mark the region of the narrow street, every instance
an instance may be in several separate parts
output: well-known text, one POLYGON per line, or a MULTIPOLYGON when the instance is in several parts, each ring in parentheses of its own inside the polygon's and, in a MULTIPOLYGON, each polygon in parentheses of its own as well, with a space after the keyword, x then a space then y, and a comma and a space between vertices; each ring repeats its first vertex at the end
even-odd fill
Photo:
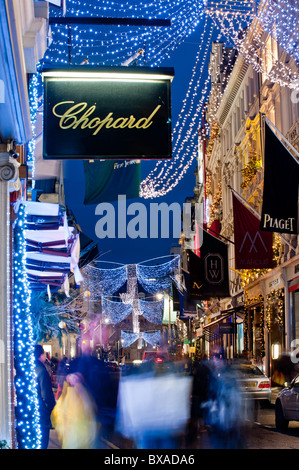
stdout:
POLYGON ((299 449, 299 422, 290 422, 288 430, 284 431, 278 431, 275 427, 274 405, 270 408, 265 408, 261 409, 258 415, 257 420, 252 426, 251 431, 247 437, 247 442, 246 447, 252 449, 299 449))
POLYGON ((23 450, 99 449, 99 465, 206 465, 248 465, 252 457, 252 470, 262 463, 260 450, 279 450, 267 453, 266 464, 282 450, 299 449, 299 47, 299 0, 112 0, 0 0, 0 449, 23 450), (175 457, 161 462, 162 455, 175 457))
MULTIPOLYGON (((278 431, 275 427, 275 415, 274 404, 267 406, 261 406, 257 413, 256 421, 248 421, 245 433, 242 439, 242 443, 240 447, 233 441, 229 444, 220 439, 216 439, 216 436, 208 430, 201 431, 191 445, 187 445, 186 443, 182 443, 181 449, 195 450, 230 449, 250 449, 254 450, 261 449, 299 449, 299 422, 290 422, 287 431, 278 431)), ((102 440, 103 450, 123 450, 134 449, 131 442, 124 439, 118 434, 109 440, 105 439, 102 440)), ((60 447, 55 430, 52 430, 51 433, 49 449, 59 449, 60 447)))

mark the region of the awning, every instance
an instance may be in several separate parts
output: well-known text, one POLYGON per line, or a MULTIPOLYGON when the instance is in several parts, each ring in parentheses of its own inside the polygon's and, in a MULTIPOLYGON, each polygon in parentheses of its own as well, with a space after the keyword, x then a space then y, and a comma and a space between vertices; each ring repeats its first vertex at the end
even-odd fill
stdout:
POLYGON ((220 313, 224 314, 222 313, 226 314, 224 316, 222 315, 221 317, 214 321, 209 323, 209 324, 203 326, 203 328, 204 330, 209 328, 229 318, 233 315, 236 314, 242 321, 243 319, 243 318, 240 314, 240 310, 242 310, 245 308, 242 306, 233 308, 225 310, 224 310, 220 313))
POLYGON ((289 287, 288 290, 289 292, 293 292, 299 290, 299 277, 298 277, 294 279, 289 283, 289 287))

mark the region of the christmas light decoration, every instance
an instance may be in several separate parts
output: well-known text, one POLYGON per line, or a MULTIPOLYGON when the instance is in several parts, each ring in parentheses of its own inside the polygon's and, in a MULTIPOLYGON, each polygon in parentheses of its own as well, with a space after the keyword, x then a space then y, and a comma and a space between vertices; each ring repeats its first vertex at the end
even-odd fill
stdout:
POLYGON ((159 325, 161 325, 162 321, 163 305, 164 301, 162 300, 155 301, 151 301, 140 299, 139 300, 139 308, 144 318, 145 318, 150 322, 159 325))
POLYGON ((142 339, 148 343, 154 346, 158 346, 160 339, 160 334, 161 336, 160 330, 148 332, 144 332, 138 333, 123 331, 122 329, 121 333, 121 337, 122 345, 125 348, 130 347, 134 342, 138 340, 142 340, 142 339))
MULTIPOLYGON (((88 17, 167 18, 172 20, 170 28, 119 26, 51 25, 52 42, 43 60, 47 63, 60 64, 120 65, 142 48, 145 54, 140 54, 136 60, 139 65, 159 66, 198 26, 202 28, 199 48, 188 89, 179 115, 173 130, 173 160, 164 162, 159 161, 140 186, 140 196, 144 198, 161 197, 176 187, 197 157, 198 133, 204 104, 207 100, 210 87, 210 76, 204 77, 213 41, 221 41, 238 50, 256 71, 260 72, 271 81, 298 89, 299 74, 287 60, 279 60, 277 56, 277 45, 282 47, 298 62, 298 7, 290 0, 261 0, 257 9, 254 1, 199 0, 195 1, 163 0, 152 3, 122 1, 106 2, 97 0, 82 3, 77 0, 69 0, 67 16, 76 17, 88 17), (265 41, 266 34, 270 35, 271 41, 265 41)), ((34 76, 30 94, 32 105, 32 123, 33 125, 40 94, 34 91, 34 85, 39 86, 40 79, 34 76)), ((215 102, 221 100, 221 93, 210 106, 209 112, 211 119, 216 110, 215 102)), ((232 64, 230 57, 223 74, 224 80, 228 80, 228 72, 232 64)), ((51 8, 51 16, 59 16, 59 12, 51 8)))
POLYGON ((108 296, 113 294, 123 286, 127 280, 127 270, 126 265, 117 263, 111 263, 111 269, 104 267, 109 262, 102 262, 98 260, 89 264, 82 269, 82 271, 84 278, 84 288, 90 292, 89 300, 98 300, 103 296, 108 296), (112 267, 113 265, 117 267, 112 267))
POLYGON ((298 90, 299 75, 297 67, 292 67, 288 59, 279 57, 278 46, 282 47, 294 60, 298 62, 298 41, 299 37, 298 8, 292 0, 283 1, 279 0, 261 0, 256 11, 254 2, 247 2, 248 10, 241 9, 240 2, 236 2, 233 9, 231 2, 211 2, 211 8, 207 7, 207 12, 226 37, 238 51, 252 66, 254 70, 261 73, 272 82, 298 90))
POLYGON ((129 315, 132 313, 132 304, 125 304, 120 301, 114 301, 103 297, 102 303, 103 315, 104 322, 108 324, 115 324, 119 323, 125 319, 129 315))
MULTIPOLYGON (((127 18, 170 19, 172 24, 167 28, 163 27, 110 26, 101 24, 100 26, 90 25, 58 25, 52 24, 52 42, 45 56, 45 61, 55 61, 62 63, 82 64, 83 59, 88 60, 89 65, 97 64, 106 65, 120 65, 136 53, 139 48, 144 49, 144 54, 138 58, 139 64, 157 66, 176 49, 181 42, 193 32, 200 22, 204 15, 204 0, 188 1, 177 1, 161 0, 150 3, 115 0, 114 2, 92 1, 82 3, 77 0, 70 0, 67 4, 67 11, 66 16, 77 17, 127 18)), ((51 9, 52 16, 60 16, 55 10, 51 9)))
MULTIPOLYGON (((204 10, 205 0, 189 2, 162 0, 154 4, 148 4, 125 2, 113 2, 106 5, 101 2, 86 2, 82 5, 78 0, 69 2, 67 16, 77 16, 119 17, 120 11, 122 17, 171 18, 171 28, 153 28, 109 27, 101 25, 100 29, 95 27, 52 25, 52 41, 44 58, 44 62, 64 64, 82 64, 82 58, 91 65, 120 65, 126 59, 131 56, 141 47, 146 51, 141 57, 140 65, 158 66, 202 22, 205 15, 205 23, 200 43, 205 46, 200 46, 197 62, 201 66, 193 70, 192 79, 188 89, 187 95, 174 132, 178 131, 174 147, 175 158, 161 169, 158 163, 152 174, 141 183, 140 196, 147 198, 164 195, 175 187, 186 173, 197 155, 196 146, 198 123, 201 118, 202 106, 206 99, 209 88, 209 78, 204 81, 203 72, 211 45, 213 29, 211 20, 206 16, 204 10), (186 113, 190 99, 191 103, 186 113)), ((54 17, 57 12, 53 10, 54 17)))
POLYGON ((173 157, 171 161, 158 162, 154 168, 144 180, 140 183, 140 196, 147 199, 163 196, 173 189, 179 183, 198 156, 198 133, 202 117, 203 107, 208 98, 208 94, 210 87, 210 76, 206 76, 206 72, 213 39, 217 41, 222 37, 222 33, 218 33, 216 37, 214 28, 209 18, 206 17, 200 41, 200 46, 196 58, 188 88, 183 104, 176 123, 173 129, 172 139, 173 143, 173 157))
POLYGON ((151 344, 155 344, 158 340, 158 334, 145 336, 145 332, 140 330, 140 323, 139 319, 141 314, 148 322, 158 325, 162 325, 162 317, 164 300, 153 300, 148 297, 143 299, 139 298, 138 287, 138 281, 148 293, 152 293, 161 292, 171 288, 172 279, 176 279, 177 273, 180 266, 180 256, 173 257, 169 256, 163 256, 163 257, 151 259, 138 264, 120 265, 122 266, 112 267, 115 263, 111 263, 111 269, 101 268, 101 263, 106 263, 97 261, 97 267, 90 264, 83 269, 84 281, 84 289, 83 296, 84 302, 95 301, 102 299, 102 319, 105 323, 114 325, 120 323, 130 315, 132 316, 132 330, 130 333, 122 332, 122 339, 124 347, 128 347, 138 339, 138 348, 142 348, 142 339, 151 344), (127 290, 125 293, 121 292, 117 294, 117 290, 124 285, 127 281, 127 290), (170 260, 160 263, 163 260, 170 257, 170 260))
POLYGON ((24 231, 27 227, 27 214, 25 209, 25 205, 21 204, 18 210, 17 218, 14 230, 14 263, 13 268, 14 278, 13 307, 15 368, 16 372, 15 379, 16 397, 17 401, 16 412, 16 420, 19 448, 32 449, 40 448, 41 442, 41 433, 35 369, 33 326, 31 311, 31 291, 28 280, 25 266, 26 254, 24 231))
POLYGON ((29 81, 29 95, 30 117, 32 134, 32 138, 28 144, 27 163, 30 171, 33 182, 33 186, 34 188, 35 174, 35 158, 36 140, 38 136, 36 134, 36 126, 37 116, 39 108, 43 106, 43 102, 39 102, 42 95, 42 83, 41 74, 37 73, 32 75, 31 79, 29 81))
POLYGON ((272 331, 275 323, 279 326, 282 330, 284 326, 284 298, 285 294, 284 293, 284 289, 274 289, 271 293, 267 295, 266 300, 265 318, 267 330, 270 332, 272 331))
POLYGON ((130 347, 133 343, 139 339, 139 333, 127 332, 122 330, 121 333, 121 338, 122 346, 125 348, 130 347))
POLYGON ((218 185, 218 186, 218 187, 212 202, 210 206, 209 207, 209 219, 211 223, 214 219, 216 212, 220 205, 222 200, 222 186, 221 179, 218 185))
MULTIPOLYGON (((148 293, 154 294, 171 288, 171 280, 170 276, 179 269, 180 265, 180 256, 177 256, 162 264, 157 263, 153 265, 146 265, 143 263, 148 263, 159 259, 160 258, 153 259, 155 260, 150 260, 137 264, 137 275, 138 281, 148 293)), ((161 259, 167 257, 161 257, 161 259)))
POLYGON ((161 333, 160 330, 156 330, 158 331, 150 332, 143 332, 142 335, 143 339, 148 343, 154 346, 156 346, 159 344, 160 340, 161 333))

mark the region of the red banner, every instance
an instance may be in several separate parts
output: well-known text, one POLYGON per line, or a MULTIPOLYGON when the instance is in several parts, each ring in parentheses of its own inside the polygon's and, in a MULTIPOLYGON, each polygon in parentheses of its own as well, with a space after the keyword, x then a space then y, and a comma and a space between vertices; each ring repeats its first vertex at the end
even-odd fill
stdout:
POLYGON ((252 214, 252 212, 241 203, 236 196, 232 195, 233 199, 234 225, 235 251, 235 267, 238 269, 256 269, 273 268, 272 232, 265 232, 260 230, 260 220, 252 214))

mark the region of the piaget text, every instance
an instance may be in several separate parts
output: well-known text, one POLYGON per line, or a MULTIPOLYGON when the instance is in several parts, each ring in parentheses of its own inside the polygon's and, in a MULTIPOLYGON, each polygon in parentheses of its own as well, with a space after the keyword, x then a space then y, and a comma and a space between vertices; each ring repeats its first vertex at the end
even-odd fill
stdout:
POLYGON ((113 116, 113 112, 110 112, 102 119, 98 117, 91 117, 96 109, 96 105, 93 105, 86 109, 88 105, 86 102, 75 103, 74 101, 65 101, 57 103, 53 108, 52 111, 54 115, 60 118, 59 125, 61 129, 77 129, 79 126, 83 129, 94 129, 93 135, 97 135, 103 127, 109 128, 120 129, 127 128, 146 129, 152 125, 154 117, 161 107, 159 104, 148 117, 143 117, 137 120, 133 115, 126 117, 120 117, 116 118, 113 116), (65 111, 60 111, 59 108, 65 110, 65 105, 69 105, 72 105, 65 111))

